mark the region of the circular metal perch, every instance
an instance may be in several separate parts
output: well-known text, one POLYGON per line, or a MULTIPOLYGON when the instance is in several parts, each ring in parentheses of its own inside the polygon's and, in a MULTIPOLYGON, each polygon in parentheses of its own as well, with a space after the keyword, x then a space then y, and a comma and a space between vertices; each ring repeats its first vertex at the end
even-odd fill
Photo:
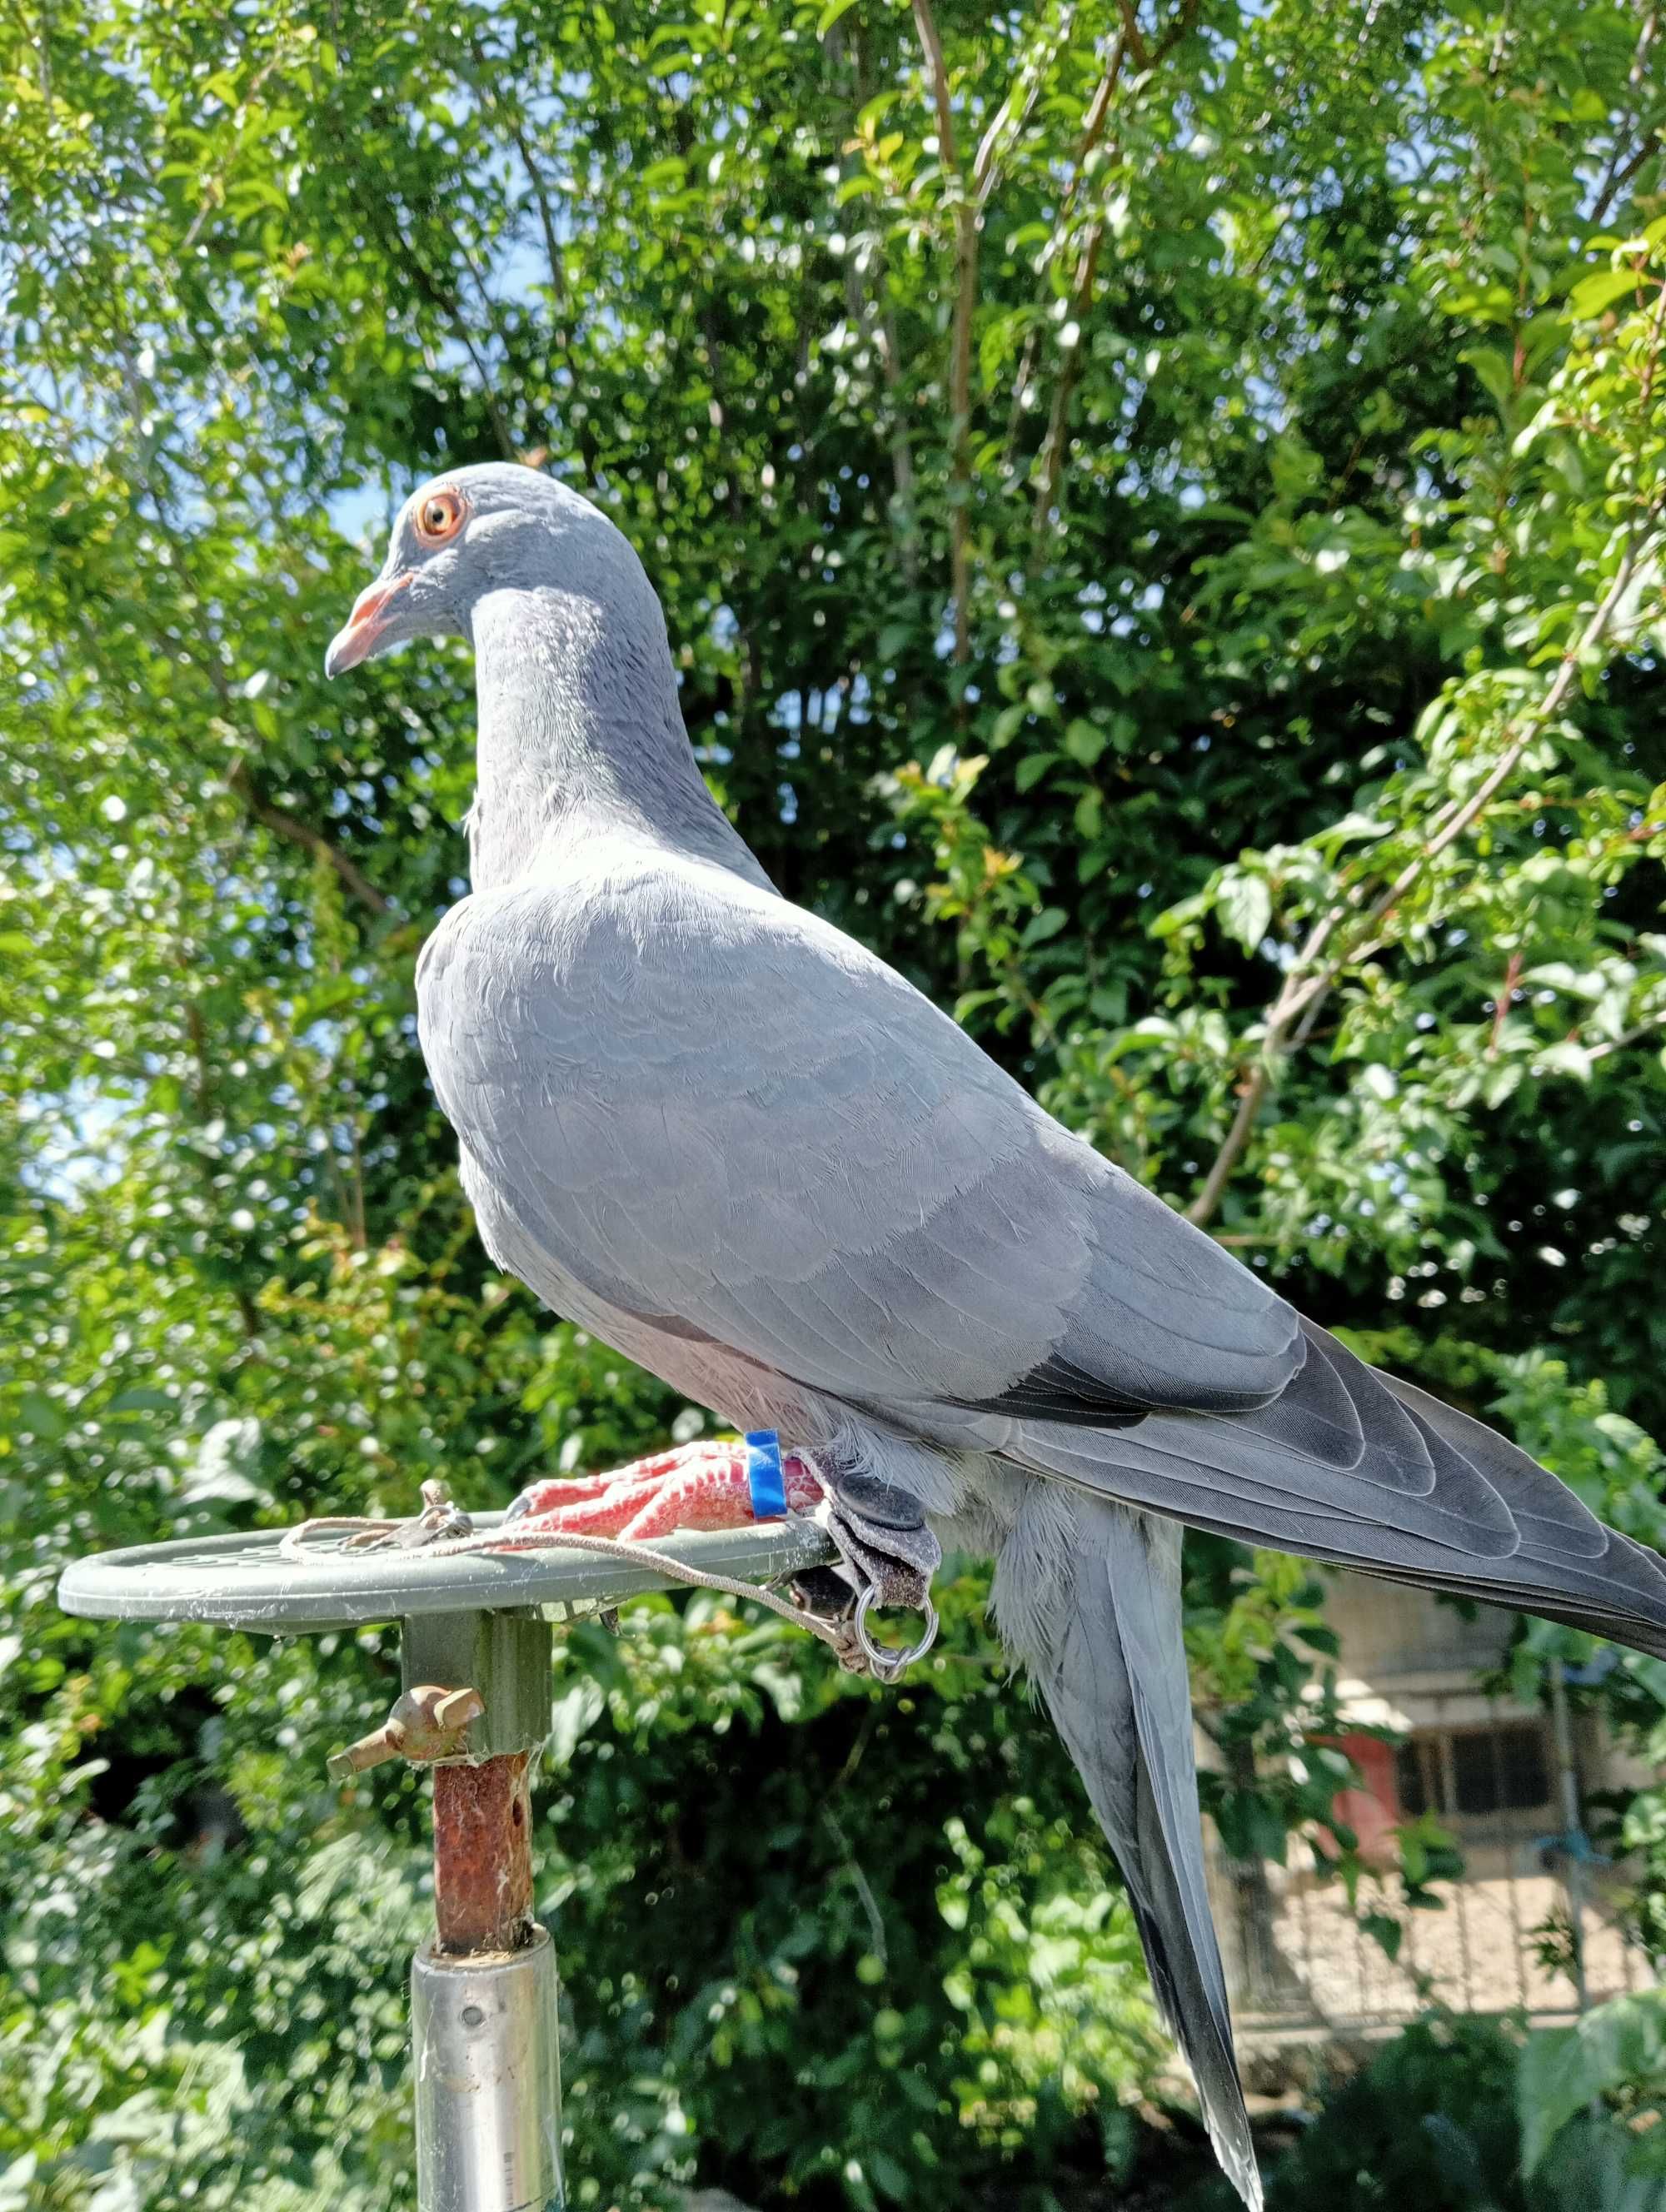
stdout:
MULTIPOLYGON (((633 1595, 673 1585, 654 1568, 559 1547, 514 1553, 426 1554, 421 1550, 356 1551, 319 1544, 298 1557, 283 1554, 283 1530, 137 1547, 90 1556, 70 1564, 60 1579, 58 1601, 66 1612, 88 1618, 199 1622, 279 1636, 335 1630, 427 1615, 532 1608, 557 1621, 611 1607, 633 1595)), ((807 1520, 784 1520, 733 1531, 690 1533, 655 1540, 655 1547, 694 1567, 763 1583, 828 1561, 834 1555, 826 1537, 807 1520)), ((502 1515, 477 1514, 473 1526, 483 1533, 502 1523, 502 1515)))
MULTIPOLYGON (((555 1948, 532 1915, 530 1794, 532 1767, 549 1729, 551 1624, 608 1610, 632 1596, 676 1584, 653 1562, 556 1547, 515 1553, 358 1549, 311 1540, 298 1554, 272 1531, 133 1547, 81 1559, 64 1571, 58 1596, 66 1612, 90 1619, 203 1623, 278 1637, 398 1622, 403 1692, 385 1724, 328 1761, 336 1779, 398 1757, 434 1767, 435 1936, 412 1960, 411 2009, 419 2212, 562 2212, 555 1948)), ((654 1550, 684 1566, 761 1584, 830 1561, 833 1547, 813 1522, 791 1518, 735 1531, 691 1533, 655 1540, 654 1550)), ((475 1528, 489 1532, 502 1516, 475 1516, 475 1528)))

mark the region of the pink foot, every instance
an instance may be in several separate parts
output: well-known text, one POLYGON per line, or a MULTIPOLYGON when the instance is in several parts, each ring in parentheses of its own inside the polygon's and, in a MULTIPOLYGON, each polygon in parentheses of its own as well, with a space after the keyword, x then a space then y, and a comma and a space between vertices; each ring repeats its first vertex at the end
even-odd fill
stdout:
MULTIPOLYGON (((702 1442, 641 1460, 608 1474, 572 1480, 546 1479, 527 1486, 514 1501, 505 1528, 597 1534, 631 1540, 654 1539, 678 1530, 714 1530, 746 1527, 756 1522, 745 1445, 702 1442)), ((805 1462, 792 1453, 782 1453, 781 1471, 787 1510, 808 1512, 824 1495, 821 1485, 805 1462)))

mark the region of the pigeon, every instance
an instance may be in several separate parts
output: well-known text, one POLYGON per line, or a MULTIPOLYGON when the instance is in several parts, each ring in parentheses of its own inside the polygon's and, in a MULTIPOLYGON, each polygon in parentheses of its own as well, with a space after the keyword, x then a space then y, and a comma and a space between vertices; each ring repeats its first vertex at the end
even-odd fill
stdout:
MULTIPOLYGON (((413 494, 395 521, 386 564, 327 651, 332 676, 417 635, 470 640, 477 682, 477 793, 468 822, 472 889, 427 939, 417 969, 420 1042, 487 1250, 547 1304, 741 1431, 776 1433, 787 1455, 786 1503, 822 1498, 847 1557, 882 1595, 918 1598, 944 1546, 993 1556, 992 1609, 1005 1645, 1037 1682, 1122 1868, 1161 2010, 1189 2059, 1216 2154, 1251 2212, 1262 2195, 1207 1893, 1179 1589, 1184 1526, 1541 1615, 1666 1656, 1666 1571, 1657 1556, 1601 1523, 1552 1474, 1487 1427, 1356 1358, 1217 1243, 1049 1116, 962 1028, 861 943, 781 896, 705 786, 686 734, 662 609, 625 535, 575 490, 529 467, 494 464, 450 470, 413 494)), ((568 1492, 629 1534, 652 1533, 684 1507, 696 1519, 736 1488, 739 1462, 706 1443, 568 1492)))

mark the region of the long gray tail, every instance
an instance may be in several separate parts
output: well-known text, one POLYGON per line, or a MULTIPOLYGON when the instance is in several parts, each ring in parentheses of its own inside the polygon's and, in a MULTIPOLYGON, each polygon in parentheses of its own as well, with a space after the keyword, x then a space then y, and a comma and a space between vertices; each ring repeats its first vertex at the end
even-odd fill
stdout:
POLYGON ((1181 1532, 1176 1526, 1116 1504, 1078 1498, 1075 1583, 1046 1630, 1013 1639, 1032 1645, 1034 1670, 1050 1713, 1080 1773, 1123 1873, 1162 2014, 1190 2064, 1216 2154, 1250 2212, 1261 2212, 1262 2191, 1235 2059, 1224 1976, 1206 1891, 1180 1595, 1181 1532))

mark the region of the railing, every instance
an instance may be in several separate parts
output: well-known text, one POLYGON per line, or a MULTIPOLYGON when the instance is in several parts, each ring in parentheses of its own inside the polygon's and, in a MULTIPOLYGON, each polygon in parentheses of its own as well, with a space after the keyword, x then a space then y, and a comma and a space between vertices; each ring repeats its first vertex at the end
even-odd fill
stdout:
MULTIPOLYGON (((1307 1844, 1292 1838, 1287 1866, 1268 1865, 1251 1886, 1212 1835, 1208 1873, 1239 2039, 1246 2045, 1347 2039, 1408 2021, 1434 2003, 1473 2014, 1523 2012, 1530 2019, 1567 2017, 1578 2008, 1578 1993, 1570 1971, 1555 1959, 1554 1929, 1566 1919, 1566 1890, 1536 1838, 1518 1836, 1471 1841, 1466 1875, 1439 1886, 1441 1911, 1399 1910, 1389 1886, 1377 1893, 1369 1877, 1352 1906, 1344 1887, 1307 1844), (1379 1908, 1398 1920, 1403 1931, 1395 1956, 1360 1925, 1360 1916, 1379 1908), (1548 1944, 1535 1931, 1551 1929, 1548 1944)), ((1584 1954, 1588 1997, 1592 2004, 1650 1984, 1648 1960, 1626 1938, 1598 1880, 1586 1894, 1584 1954)))

